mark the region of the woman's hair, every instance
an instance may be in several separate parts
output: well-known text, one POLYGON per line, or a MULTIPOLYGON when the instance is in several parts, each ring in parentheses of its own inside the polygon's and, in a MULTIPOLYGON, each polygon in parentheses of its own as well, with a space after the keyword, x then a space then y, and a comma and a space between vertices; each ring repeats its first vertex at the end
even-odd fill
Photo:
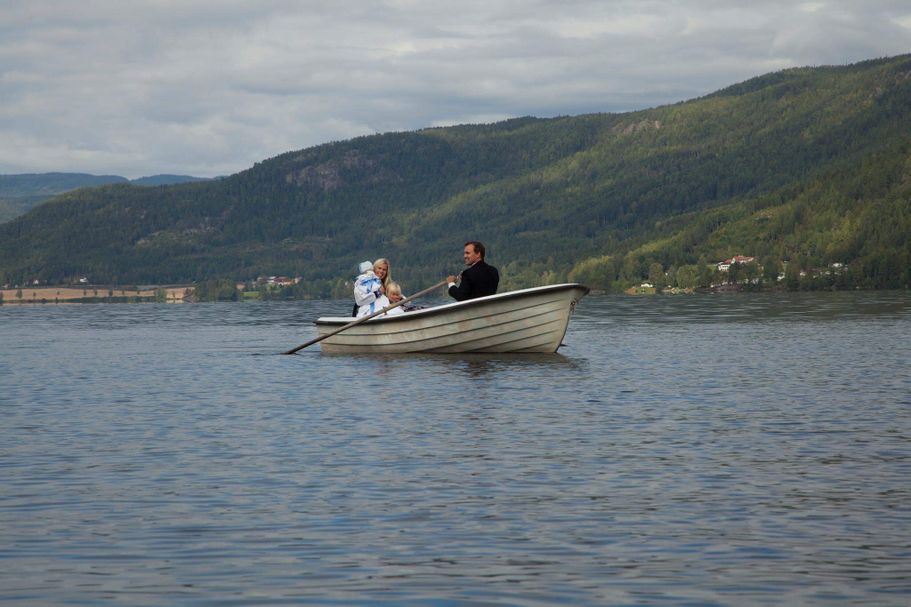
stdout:
POLYGON ((385 286, 386 290, 386 295, 388 296, 394 294, 402 295, 401 288, 398 283, 393 281, 389 281, 385 286))
POLYGON ((387 267, 387 271, 386 275, 382 280, 384 287, 388 288, 388 286, 391 281, 391 265, 387 258, 378 258, 373 264, 374 271, 377 266, 384 263, 387 267))

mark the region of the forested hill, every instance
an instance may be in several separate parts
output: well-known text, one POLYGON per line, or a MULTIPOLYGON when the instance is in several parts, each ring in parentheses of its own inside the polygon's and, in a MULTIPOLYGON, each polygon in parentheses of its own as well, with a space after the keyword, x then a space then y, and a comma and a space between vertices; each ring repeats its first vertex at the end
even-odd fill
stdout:
POLYGON ((206 179, 189 176, 162 174, 130 180, 122 176, 110 175, 96 175, 80 173, 52 172, 52 173, 0 175, 0 223, 14 218, 57 195, 80 188, 119 183, 132 183, 136 185, 164 185, 200 181, 206 179))
POLYGON ((325 295, 362 260, 384 256, 393 259, 393 273, 412 292, 460 268, 461 242, 477 238, 489 244, 489 261, 501 267, 504 287, 519 287, 573 278, 601 288, 623 288, 661 269, 697 268, 739 254, 754 256, 769 268, 810 269, 840 262, 850 268, 853 286, 906 287, 911 255, 911 55, 844 66, 792 69, 756 78, 699 99, 637 112, 540 119, 523 118, 490 125, 439 128, 358 138, 283 154, 220 181, 149 188, 115 185, 69 193, 0 227, 0 279, 11 284, 35 279, 59 283, 84 274, 97 282, 128 284, 252 278, 260 274, 301 275, 311 295, 325 295))

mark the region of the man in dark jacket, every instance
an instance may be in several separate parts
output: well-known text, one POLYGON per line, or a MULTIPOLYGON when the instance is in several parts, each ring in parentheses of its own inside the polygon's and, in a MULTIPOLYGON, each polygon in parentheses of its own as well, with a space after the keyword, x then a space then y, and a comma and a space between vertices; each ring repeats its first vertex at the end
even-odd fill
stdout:
POLYGON ((460 275, 459 285, 455 285, 458 277, 450 275, 446 278, 449 284, 448 293, 457 300, 461 301, 496 294, 499 280, 499 274, 496 268, 484 262, 485 248, 482 243, 475 241, 465 242, 463 256, 467 267, 460 275))

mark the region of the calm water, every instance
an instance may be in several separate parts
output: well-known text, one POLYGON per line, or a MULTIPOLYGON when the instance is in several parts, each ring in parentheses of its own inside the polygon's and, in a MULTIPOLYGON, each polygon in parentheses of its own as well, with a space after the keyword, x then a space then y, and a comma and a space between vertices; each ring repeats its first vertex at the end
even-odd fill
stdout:
POLYGON ((587 297, 580 303, 559 356, 326 356, 308 349, 295 356, 275 355, 315 336, 312 318, 349 309, 347 301, 268 304, 0 306, 0 603, 27 605, 750 605, 907 605, 911 599, 911 297, 906 292, 655 298, 587 297))

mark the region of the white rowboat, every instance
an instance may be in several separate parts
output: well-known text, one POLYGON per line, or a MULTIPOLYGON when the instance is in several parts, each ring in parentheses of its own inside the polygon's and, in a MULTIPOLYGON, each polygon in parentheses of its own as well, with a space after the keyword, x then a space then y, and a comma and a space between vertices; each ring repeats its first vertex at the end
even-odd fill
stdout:
MULTIPOLYGON (((409 312, 400 315, 374 318, 320 341, 323 353, 406 353, 410 352, 451 353, 481 352, 494 353, 553 353, 560 346, 576 304, 590 289, 576 282, 520 290, 409 312)), ((321 337, 351 322, 351 317, 321 317, 314 322, 321 337)))

